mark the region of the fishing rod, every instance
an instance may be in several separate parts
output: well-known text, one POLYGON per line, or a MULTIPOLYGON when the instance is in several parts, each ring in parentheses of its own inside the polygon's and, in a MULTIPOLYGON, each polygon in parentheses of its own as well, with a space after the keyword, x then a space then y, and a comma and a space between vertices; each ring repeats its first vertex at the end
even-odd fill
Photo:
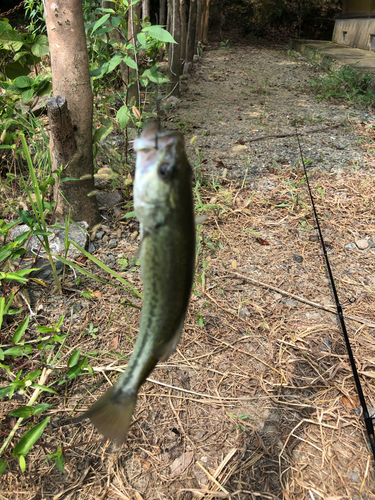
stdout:
POLYGON ((362 409, 363 418, 364 418, 372 452, 375 460, 375 445, 374 428, 372 420, 369 414, 367 406, 361 384, 347 331, 342 308, 339 299, 331 268, 317 213, 315 206, 314 199, 311 189, 303 154, 296 122, 294 122, 299 149, 307 186, 317 228, 324 256, 333 294, 336 305, 337 313, 344 338, 357 391, 362 409))

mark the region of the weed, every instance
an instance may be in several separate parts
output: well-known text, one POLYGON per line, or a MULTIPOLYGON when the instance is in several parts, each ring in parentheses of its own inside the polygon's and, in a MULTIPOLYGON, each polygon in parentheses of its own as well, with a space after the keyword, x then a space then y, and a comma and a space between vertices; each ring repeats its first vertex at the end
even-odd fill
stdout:
POLYGON ((369 105, 374 106, 375 100, 375 94, 370 88, 372 77, 370 73, 363 72, 356 68, 350 67, 343 67, 338 70, 329 70, 325 73, 317 76, 312 79, 310 88, 316 95, 319 100, 327 99, 344 100, 353 103, 361 104, 365 106, 369 105))
POLYGON ((220 42, 220 49, 225 50, 229 50, 230 46, 229 48, 229 39, 228 39, 225 41, 220 42))

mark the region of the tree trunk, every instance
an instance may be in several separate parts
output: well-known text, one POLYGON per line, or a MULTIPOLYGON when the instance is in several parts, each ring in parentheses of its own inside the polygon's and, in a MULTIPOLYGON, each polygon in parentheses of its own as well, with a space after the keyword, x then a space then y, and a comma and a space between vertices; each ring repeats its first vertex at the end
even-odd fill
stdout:
POLYGON ((199 41, 200 43, 201 41, 201 25, 202 5, 202 1, 204 0, 197 0, 197 11, 196 30, 195 36, 194 53, 195 53, 197 49, 199 41))
MULTIPOLYGON (((128 14, 128 41, 135 45, 137 39, 136 35, 140 32, 139 23, 141 11, 141 4, 140 2, 136 4, 129 7, 128 14)), ((127 92, 127 105, 133 105, 139 108, 140 100, 140 91, 138 77, 138 71, 130 68, 128 68, 128 85, 132 80, 136 79, 136 81, 129 86, 127 92)), ((137 55, 129 51, 129 56, 133 58, 138 65, 137 55)))
POLYGON ((168 0, 168 10, 171 14, 171 30, 170 32, 176 42, 170 44, 170 51, 168 54, 168 67, 169 69, 168 74, 170 81, 167 90, 167 94, 170 95, 179 96, 179 76, 181 72, 180 50, 181 44, 181 26, 180 17, 179 0, 168 0))
POLYGON ((206 11, 207 5, 207 1, 209 0, 201 0, 201 12, 199 20, 199 37, 198 35, 199 41, 203 42, 203 29, 206 11))
POLYGON ((203 28, 202 35, 202 39, 204 43, 208 43, 208 36, 209 16, 209 8, 210 0, 205 0, 205 13, 203 21, 203 28))
POLYGON ((150 17, 150 0, 142 0, 142 19, 144 20, 148 17, 150 17))
POLYGON ((54 96, 65 96, 73 129, 76 150, 74 154, 68 152, 64 153, 64 161, 56 154, 53 141, 51 141, 51 152, 52 170, 59 169, 62 163, 64 169, 61 178, 72 177, 79 180, 67 181, 60 184, 58 192, 55 188, 55 198, 57 202, 57 217, 62 218, 70 212, 71 218, 76 221, 86 221, 91 228, 101 220, 95 196, 88 196, 94 189, 92 136, 93 114, 93 99, 90 82, 88 57, 82 9, 82 2, 78 0, 44 0, 46 22, 50 48, 53 89, 54 96))
POLYGON ((159 20, 159 24, 163 26, 165 26, 167 21, 166 12, 167 4, 167 0, 160 0, 159 20))
MULTIPOLYGON (((109 38, 112 43, 120 44, 124 41, 122 36, 117 28, 116 28, 109 32, 108 31, 109 38)), ((121 75, 123 82, 123 90, 126 90, 127 85, 128 73, 128 68, 124 61, 121 61, 119 66, 121 75)), ((116 6, 116 2, 113 0, 103 0, 102 7, 106 9, 113 9, 115 12, 116 6)), ((119 49, 114 47, 114 52, 118 52, 119 49)))
POLYGON ((186 45, 186 55, 184 69, 184 73, 189 73, 193 66, 193 59, 195 48, 195 43, 197 20, 197 0, 190 0, 189 19, 187 36, 186 45))
POLYGON ((181 61, 185 60, 186 56, 186 49, 187 27, 187 9, 186 0, 180 0, 180 7, 181 29, 181 42, 180 55, 181 61))

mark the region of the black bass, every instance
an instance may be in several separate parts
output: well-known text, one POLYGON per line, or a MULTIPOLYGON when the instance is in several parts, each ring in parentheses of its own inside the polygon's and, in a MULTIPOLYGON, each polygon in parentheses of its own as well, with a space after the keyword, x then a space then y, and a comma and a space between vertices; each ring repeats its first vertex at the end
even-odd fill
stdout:
POLYGON ((125 441, 137 399, 139 389, 159 361, 165 361, 174 350, 180 339, 187 309, 194 275, 195 255, 195 229, 193 200, 191 184, 192 170, 186 156, 183 136, 178 132, 158 132, 157 124, 149 124, 134 145, 137 155, 134 189, 134 206, 136 215, 140 223, 141 235, 140 259, 143 284, 143 304, 141 313, 140 328, 133 352, 125 372, 113 387, 106 392, 80 419, 88 417, 102 434, 109 439, 115 439, 119 445, 125 441))

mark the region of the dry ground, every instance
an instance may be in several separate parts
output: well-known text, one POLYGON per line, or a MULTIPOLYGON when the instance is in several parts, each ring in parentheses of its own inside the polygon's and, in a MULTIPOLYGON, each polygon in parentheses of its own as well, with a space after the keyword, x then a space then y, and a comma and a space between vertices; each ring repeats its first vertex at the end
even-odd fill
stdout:
MULTIPOLYGON (((187 141, 203 130, 188 151, 195 165, 201 203, 212 206, 208 220, 199 230, 200 254, 196 281, 182 341, 169 361, 159 365, 142 389, 127 443, 118 450, 88 423, 74 424, 70 420, 98 398, 130 355, 138 327, 139 309, 118 304, 127 299, 139 306, 139 301, 119 288, 102 287, 87 280, 85 287, 97 292, 88 300, 73 292, 67 297, 43 296, 44 321, 50 324, 66 312, 63 330, 69 333, 69 349, 81 347, 98 373, 94 378, 86 374, 57 387, 59 397, 48 394, 40 401, 52 403, 50 424, 27 457, 28 471, 23 475, 8 449, 9 468, 2 478, 0 498, 45 499, 188 499, 192 498, 273 499, 375 499, 374 460, 368 448, 364 424, 356 412, 359 405, 343 338, 333 310, 334 304, 322 257, 294 138, 268 138, 253 143, 245 142, 258 136, 293 131, 286 114, 299 117, 302 131, 323 127, 323 132, 307 135, 301 143, 313 161, 309 173, 336 283, 368 405, 375 409, 375 271, 375 223, 374 132, 371 114, 337 104, 317 103, 311 94, 291 94, 292 79, 306 81, 312 69, 289 60, 283 51, 252 46, 209 51, 189 85, 203 95, 195 97, 192 89, 182 97, 181 108, 174 113, 177 121, 192 121, 198 128, 187 133, 187 141), (246 84, 250 120, 238 120, 240 104, 228 91, 243 84, 238 73, 246 52, 257 54, 246 69, 262 82, 263 72, 276 75, 280 81, 277 98, 268 87, 274 83, 267 81, 262 92, 246 84), (65 474, 43 459, 61 443, 64 449, 65 474), (206 69, 212 64, 221 67, 223 58, 228 58, 222 87, 206 69), (98 330, 95 339, 85 330, 91 322, 98 330), (368 248, 360 251, 354 242, 367 239, 368 248), (297 102, 305 102, 302 118, 297 102), (319 162, 322 156, 328 157, 326 167, 319 162), (68 314, 73 306, 73 322, 68 314)), ((135 255, 134 221, 122 224, 113 219, 110 230, 118 239, 117 254, 135 255)), ((122 274, 141 291, 139 270, 122 274)), ((2 415, 24 403, 14 399, 2 403, 2 415)), ((1 433, 9 433, 11 422, 4 420, 1 433)), ((90 261, 86 261, 87 270, 102 274, 90 261)), ((63 370, 70 352, 68 348, 60 361, 63 370)), ((108 252, 104 244, 97 254, 103 259, 108 252)), ((58 377, 51 372, 48 383, 58 377)))

